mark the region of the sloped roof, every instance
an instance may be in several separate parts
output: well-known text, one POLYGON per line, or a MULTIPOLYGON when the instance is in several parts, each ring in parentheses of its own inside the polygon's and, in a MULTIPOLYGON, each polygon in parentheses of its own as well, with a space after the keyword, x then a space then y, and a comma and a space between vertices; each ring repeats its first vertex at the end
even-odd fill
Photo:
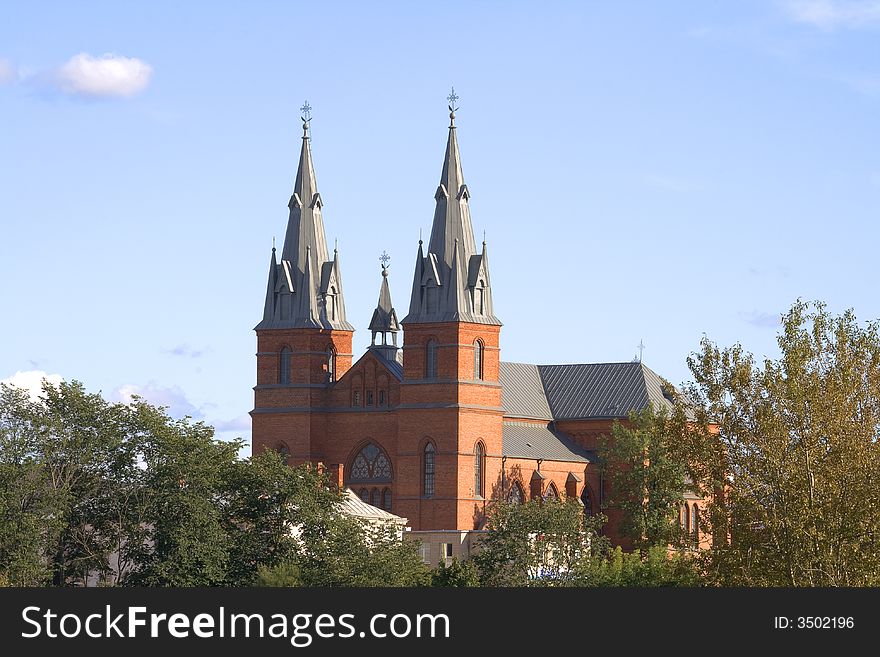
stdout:
POLYGON ((585 463, 595 461, 595 457, 592 452, 584 449, 569 439, 563 434, 553 429, 550 423, 542 424, 526 422, 509 421, 505 420, 502 425, 503 439, 503 455, 514 458, 543 459, 547 460, 585 463))
POLYGON ((540 375, 538 366, 529 364, 500 362, 499 379, 502 389, 502 405, 505 410, 505 417, 529 418, 549 420, 553 419, 540 375))
POLYGON ((671 402, 664 396, 662 381, 658 375, 640 362, 624 362, 620 363, 605 363, 537 366, 553 418, 557 420, 581 418, 626 418, 630 412, 645 409, 650 401, 656 408, 671 408, 671 402))
POLYGON ((367 503, 362 501, 358 495, 350 488, 346 488, 344 492, 344 498, 338 507, 342 512, 355 517, 389 522, 393 522, 397 524, 407 524, 407 519, 393 514, 367 503))

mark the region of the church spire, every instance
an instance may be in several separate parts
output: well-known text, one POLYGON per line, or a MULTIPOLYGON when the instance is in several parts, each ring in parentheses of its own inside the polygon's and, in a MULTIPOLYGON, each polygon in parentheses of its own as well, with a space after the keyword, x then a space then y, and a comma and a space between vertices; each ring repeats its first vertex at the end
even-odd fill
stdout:
POLYGON ((390 360, 395 360, 397 355, 397 334, 400 328, 396 313, 392 303, 388 280, 388 272, 387 263, 390 259, 384 251, 380 259, 382 266, 382 281, 377 306, 373 313, 369 326, 372 335, 370 348, 381 352, 384 357, 390 360), (381 338, 381 344, 377 345, 376 341, 377 333, 381 338), (391 337, 391 345, 388 344, 388 337, 389 333, 391 337))
POLYGON ((470 193, 464 181, 455 122, 458 97, 453 89, 448 97, 450 125, 440 182, 435 193, 435 209, 430 239, 426 255, 422 258, 421 243, 414 279, 410 310, 403 323, 455 321, 500 325, 500 321, 494 315, 489 292, 488 262, 476 250, 469 208, 470 193))
MULTIPOLYGON (((288 203, 289 217, 279 264, 275 267, 274 280, 271 272, 269 284, 274 286, 274 314, 264 311, 263 321, 255 328, 303 328, 308 327, 345 330, 355 330, 346 320, 342 298, 341 276, 335 251, 333 260, 329 260, 322 216, 323 201, 317 187, 310 142, 311 108, 307 100, 302 108, 303 137, 293 192, 288 203)), ((266 309, 270 305, 267 298, 266 309)))

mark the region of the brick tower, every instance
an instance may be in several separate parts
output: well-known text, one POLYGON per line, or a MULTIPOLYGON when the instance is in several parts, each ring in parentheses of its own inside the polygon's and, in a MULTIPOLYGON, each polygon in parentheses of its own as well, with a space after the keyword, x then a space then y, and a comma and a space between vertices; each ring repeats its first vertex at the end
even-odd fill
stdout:
POLYGON ((404 329, 404 370, 398 414, 398 471, 407 474, 396 483, 397 513, 408 518, 414 530, 460 530, 481 527, 487 502, 501 478, 502 456, 502 418, 501 389, 498 378, 500 321, 494 315, 485 241, 477 254, 468 204, 470 194, 463 180, 455 123, 455 107, 450 105, 450 126, 440 182, 435 194, 436 206, 427 254, 420 239, 415 268, 409 312, 402 322, 404 329))
POLYGON ((354 328, 347 322, 338 253, 335 249, 332 260, 328 257, 322 214, 323 203, 317 188, 310 146, 308 104, 304 108, 302 145, 293 193, 288 204, 289 216, 280 262, 273 246, 268 277, 263 319, 255 328, 257 335, 257 380, 254 409, 251 413, 253 433, 253 454, 272 448, 283 454, 291 465, 314 460, 315 440, 321 433, 320 420, 313 412, 324 406, 333 382, 350 368, 352 361, 352 339, 354 328))

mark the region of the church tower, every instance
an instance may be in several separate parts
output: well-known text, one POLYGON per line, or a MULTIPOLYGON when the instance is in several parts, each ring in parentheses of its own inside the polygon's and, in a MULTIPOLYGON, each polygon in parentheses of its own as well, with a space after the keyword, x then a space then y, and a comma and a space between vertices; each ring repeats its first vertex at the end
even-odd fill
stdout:
POLYGON ((408 518, 414 529, 481 528, 488 500, 501 482, 503 412, 499 379, 499 339, 501 323, 494 314, 486 243, 477 253, 468 203, 470 194, 463 177, 455 122, 455 95, 452 91, 447 145, 439 184, 434 195, 436 205, 427 252, 419 240, 409 310, 404 320, 404 369, 399 410, 399 457, 401 467, 419 476, 408 477, 397 487, 398 512, 408 518))
POLYGON ((309 136, 310 108, 307 102, 304 106, 302 145, 293 193, 290 198, 288 223, 279 263, 273 246, 269 269, 263 317, 255 329, 257 336, 257 384, 255 388, 255 407, 251 413, 253 429, 253 454, 268 449, 277 449, 293 464, 312 460, 314 426, 312 412, 325 405, 328 389, 351 367, 353 326, 347 322, 338 252, 334 248, 333 259, 329 258, 322 217, 323 202, 317 187, 309 136))

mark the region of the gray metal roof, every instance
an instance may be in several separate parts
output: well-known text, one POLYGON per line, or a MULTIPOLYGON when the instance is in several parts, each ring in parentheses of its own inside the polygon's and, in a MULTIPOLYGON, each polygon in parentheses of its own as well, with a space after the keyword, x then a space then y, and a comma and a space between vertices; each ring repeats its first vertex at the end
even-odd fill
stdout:
POLYGON ((579 446, 563 434, 553 429, 550 423, 542 424, 505 420, 502 425, 503 437, 503 455, 513 458, 539 459, 585 463, 595 461, 593 453, 579 446))
POLYGON ((482 254, 477 254, 468 202, 470 194, 464 182, 455 125, 451 121, 440 183, 435 194, 435 209, 430 240, 425 254, 420 239, 409 311, 402 323, 462 321, 500 326, 498 318, 494 316, 485 241, 482 254))
POLYGON ((387 522, 403 525, 407 523, 407 519, 393 514, 365 502, 350 488, 345 488, 343 500, 338 505, 339 510, 348 515, 364 519, 387 522))
POLYGON ((529 418, 549 420, 553 419, 537 365, 517 363, 500 362, 499 381, 502 387, 502 405, 505 410, 505 417, 529 418))
POLYGON ((626 418, 630 412, 646 408, 650 400, 657 409, 662 407, 671 408, 671 403, 663 394, 662 381, 658 375, 640 362, 575 364, 565 365, 540 365, 538 369, 554 420, 582 418, 626 418))
POLYGON ((307 123, 304 128, 300 158, 293 191, 289 203, 289 216, 280 262, 276 264, 274 247, 267 285, 267 292, 263 318, 255 329, 310 327, 344 330, 355 330, 346 320, 341 277, 337 251, 331 261, 328 255, 322 215, 323 202, 317 188, 308 132, 307 123))

